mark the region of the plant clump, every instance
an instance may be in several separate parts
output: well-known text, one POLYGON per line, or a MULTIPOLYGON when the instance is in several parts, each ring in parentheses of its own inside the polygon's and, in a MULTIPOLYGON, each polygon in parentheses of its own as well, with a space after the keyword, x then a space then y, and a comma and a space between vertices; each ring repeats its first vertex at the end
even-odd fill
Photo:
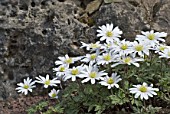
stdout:
MULTIPOLYGON (((162 108, 164 108, 159 101, 165 102, 167 105, 170 104, 170 98, 166 95, 170 95, 170 81, 169 74, 170 76, 168 61, 170 57, 170 46, 165 45, 165 38, 168 34, 164 32, 154 32, 154 30, 143 32, 145 31, 140 32, 143 34, 137 36, 133 42, 127 41, 125 39, 121 40, 120 39, 123 32, 117 27, 114 28, 113 24, 107 24, 99 27, 97 31, 97 36, 99 41, 92 43, 86 43, 82 42, 81 48, 85 48, 87 50, 87 54, 83 56, 71 57, 67 54, 63 57, 59 57, 55 62, 56 67, 54 69, 53 67, 54 75, 52 80, 47 73, 46 77, 41 76, 37 77, 35 81, 31 82, 33 80, 28 78, 26 81, 24 78, 24 83, 19 83, 17 88, 18 92, 24 93, 26 95, 30 92, 35 88, 34 84, 43 84, 45 88, 51 89, 49 96, 54 99, 59 99, 54 108, 57 107, 59 113, 69 114, 86 113, 94 113, 98 114, 111 112, 112 113, 121 113, 125 112, 137 114, 138 113, 151 113, 153 114, 157 112, 162 108)), ((52 112, 50 109, 47 111, 52 112)))

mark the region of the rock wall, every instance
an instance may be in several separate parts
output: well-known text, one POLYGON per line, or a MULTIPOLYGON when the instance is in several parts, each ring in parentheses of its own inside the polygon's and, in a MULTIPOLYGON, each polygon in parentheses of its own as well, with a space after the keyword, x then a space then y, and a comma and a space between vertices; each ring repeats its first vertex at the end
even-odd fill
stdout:
POLYGON ((136 34, 140 34, 141 29, 144 31, 153 29, 157 31, 163 31, 168 33, 167 43, 170 43, 170 37, 169 39, 170 29, 170 0, 127 0, 123 2, 125 0, 113 0, 114 2, 107 4, 100 0, 32 0, 0 0, 0 99, 4 100, 10 97, 17 97, 17 93, 15 91, 16 83, 20 82, 24 78, 28 76, 33 77, 40 75, 38 74, 44 75, 49 72, 52 76, 52 69, 54 66, 54 62, 57 58, 59 56, 67 54, 71 56, 75 56, 84 54, 84 51, 79 48, 81 45, 81 41, 88 43, 89 42, 93 42, 97 40, 96 35, 96 31, 97 27, 103 24, 109 23, 113 23, 115 26, 119 26, 124 32, 123 38, 126 38, 130 40, 133 40, 136 34))

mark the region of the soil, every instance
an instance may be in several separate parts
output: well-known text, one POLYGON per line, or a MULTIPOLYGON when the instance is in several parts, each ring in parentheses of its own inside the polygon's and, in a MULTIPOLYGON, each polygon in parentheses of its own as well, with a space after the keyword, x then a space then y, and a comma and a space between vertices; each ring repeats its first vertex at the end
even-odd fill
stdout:
POLYGON ((50 105, 51 104, 54 104, 55 102, 55 100, 53 99, 51 99, 47 96, 22 96, 16 99, 9 99, 6 101, 0 101, 0 114, 27 114, 27 111, 26 110, 30 107, 36 104, 37 104, 42 101, 48 101, 50 105))

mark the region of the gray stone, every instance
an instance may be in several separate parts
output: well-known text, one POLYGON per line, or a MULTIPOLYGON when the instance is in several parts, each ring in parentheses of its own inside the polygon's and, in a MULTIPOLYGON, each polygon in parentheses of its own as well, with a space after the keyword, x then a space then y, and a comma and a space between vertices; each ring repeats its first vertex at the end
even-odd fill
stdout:
MULTIPOLYGON (((98 12, 97 11, 95 17, 96 23, 97 25, 101 25, 107 23, 112 23, 116 26, 119 26, 123 31, 124 32, 123 37, 124 38, 131 40, 133 40, 136 35, 139 34, 140 34, 141 30, 144 31, 150 30, 152 29, 156 31, 161 31, 165 32, 170 33, 169 28, 170 28, 169 23, 170 22, 169 18, 170 14, 169 12, 170 4, 170 0, 129 0, 125 2, 117 2, 119 3, 114 2, 110 4, 105 4, 101 6, 98 12)), ((168 33, 167 41, 167 43, 170 43, 170 42, 168 39, 170 39, 168 33)))
POLYGON ((7 1, 3 2, 0 2, 1 6, 0 15, 1 13, 0 20, 0 64, 1 62, 0 69, 0 87, 2 87, 0 94, 0 99, 5 99, 11 96, 17 96, 15 91, 16 83, 21 82, 23 78, 25 78, 29 76, 33 78, 40 74, 45 75, 46 73, 53 74, 52 68, 54 67, 54 61, 60 56, 67 54, 71 56, 75 56, 82 55, 83 51, 79 48, 81 44, 80 41, 88 42, 94 40, 94 35, 96 34, 91 35, 86 31, 90 31, 91 28, 80 22, 74 17, 75 13, 78 9, 78 8, 75 4, 67 2, 61 2, 54 0, 43 0, 45 1, 37 0, 32 1, 30 0, 24 1, 26 0, 14 1, 15 0, 7 1))

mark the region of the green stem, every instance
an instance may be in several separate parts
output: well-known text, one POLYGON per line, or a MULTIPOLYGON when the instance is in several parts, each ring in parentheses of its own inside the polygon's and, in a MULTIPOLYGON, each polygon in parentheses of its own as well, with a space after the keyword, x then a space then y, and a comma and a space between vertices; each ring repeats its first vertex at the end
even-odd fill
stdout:
POLYGON ((145 112, 147 108, 146 105, 146 101, 144 100, 143 102, 145 112))
POLYGON ((153 56, 151 51, 150 53, 150 67, 152 65, 153 57, 151 56, 153 56))
POLYGON ((110 90, 112 95, 114 95, 113 92, 112 87, 110 90))
POLYGON ((81 82, 77 80, 76 81, 83 94, 85 95, 83 86, 81 82))
POLYGON ((163 77, 163 73, 162 69, 163 65, 162 58, 161 60, 161 70, 160 68, 161 72, 161 77, 163 77))
POLYGON ((62 79, 60 79, 60 86, 61 90, 63 90, 62 81, 62 79))

